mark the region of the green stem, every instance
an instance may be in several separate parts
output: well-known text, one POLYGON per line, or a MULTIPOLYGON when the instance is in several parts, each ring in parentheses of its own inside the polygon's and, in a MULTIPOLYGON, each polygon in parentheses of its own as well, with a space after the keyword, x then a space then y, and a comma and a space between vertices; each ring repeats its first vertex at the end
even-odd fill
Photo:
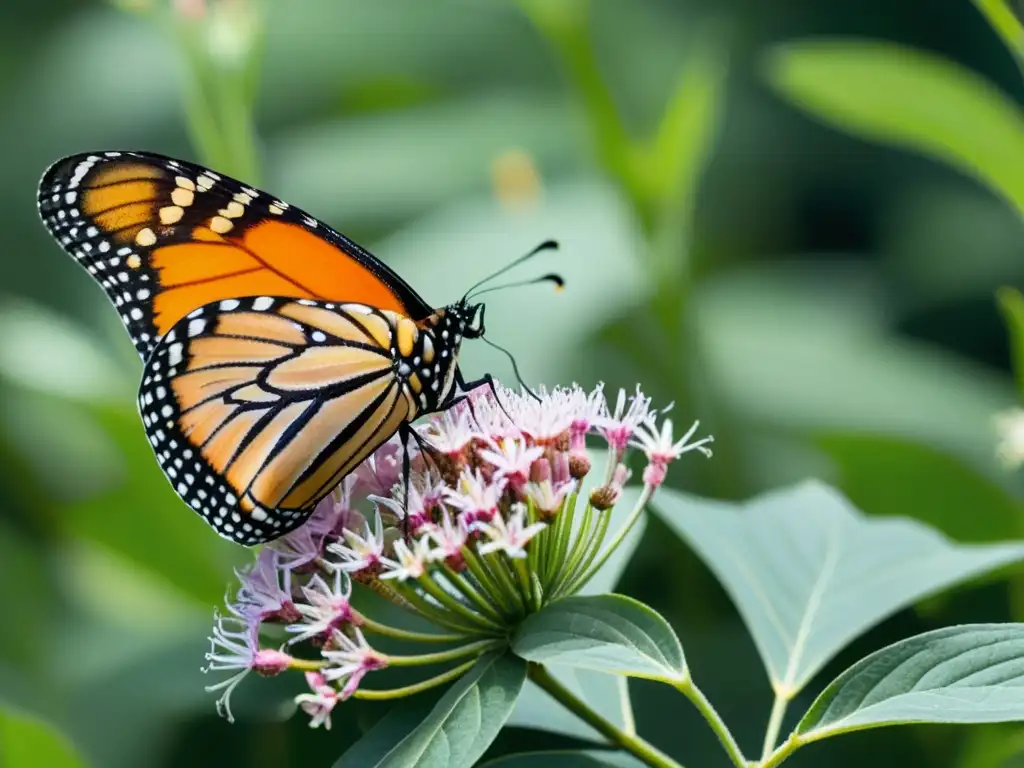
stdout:
POLYGON ((445 580, 461 593, 465 597, 484 615, 500 623, 501 617, 497 609, 489 602, 466 580, 447 565, 443 565, 441 569, 445 577, 445 580))
POLYGON ((756 768, 774 768, 782 763, 801 747, 815 740, 816 739, 802 739, 794 733, 776 750, 756 764, 756 768))
POLYGON ((301 671, 318 671, 329 665, 329 662, 321 660, 316 661, 292 657, 288 668, 301 671))
POLYGON ((610 542, 606 544, 602 552, 584 573, 583 575, 573 581, 567 591, 574 592, 584 586, 604 564, 610 556, 621 543, 637 521, 654 492, 655 488, 649 485, 645 485, 642 492, 629 516, 610 542))
POLYGON ((764 761, 769 758, 775 748, 789 701, 787 698, 777 693, 775 697, 767 726, 763 744, 761 760, 764 761))
POLYGON ((600 733, 611 743, 630 753, 645 764, 654 768, 683 768, 683 766, 637 735, 625 732, 596 712, 555 679, 540 665, 530 663, 528 669, 530 679, 560 703, 600 733))
POLYGON ((469 570, 495 603, 497 603, 499 610, 503 612, 506 618, 516 615, 514 601, 507 595, 498 583, 496 578, 486 566, 482 559, 468 544, 462 548, 463 556, 469 570))
POLYGON ((465 639, 465 635, 459 634, 424 633, 401 629, 380 623, 360 613, 353 611, 357 623, 362 629, 379 635, 401 640, 416 642, 455 642, 465 639))
POLYGON ((386 700, 402 698, 417 694, 445 684, 459 677, 477 663, 476 658, 464 663, 431 678, 401 688, 377 690, 358 690, 353 694, 353 698, 368 700, 386 700))
POLYGON ((421 666, 455 660, 468 656, 478 656, 487 651, 505 644, 504 640, 491 639, 479 641, 443 651, 428 654, 406 655, 387 655, 387 666, 421 666))
POLYGON ((493 553, 489 555, 481 555, 480 558, 484 565, 500 584, 501 591, 505 593, 514 604, 513 615, 519 618, 525 614, 527 604, 515 583, 509 569, 499 553, 493 553))
POLYGON ((464 634, 490 634, 490 630, 483 630, 476 624, 462 621, 443 607, 429 602, 409 587, 403 586, 397 593, 406 606, 410 608, 433 623, 464 634))
POLYGON ((1009 5, 1003 0, 974 0, 974 3, 1006 45, 1020 66, 1024 72, 1024 28, 1009 5))
POLYGON ((473 611, 453 596, 442 589, 430 578, 428 574, 417 582, 429 595, 454 614, 476 626, 490 630, 500 630, 502 625, 473 611))
POLYGON ((687 679, 684 683, 676 684, 677 689, 695 706, 714 732, 733 764, 738 768, 747 768, 749 764, 727 726, 710 702, 699 688, 695 685, 691 679, 687 679))

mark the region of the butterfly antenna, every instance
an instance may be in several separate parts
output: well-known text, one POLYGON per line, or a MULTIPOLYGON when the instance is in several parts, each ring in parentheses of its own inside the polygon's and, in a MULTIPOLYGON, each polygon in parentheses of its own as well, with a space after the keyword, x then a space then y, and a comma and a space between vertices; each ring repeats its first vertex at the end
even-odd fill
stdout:
POLYGON ((463 300, 468 299, 469 295, 488 282, 496 278, 537 255, 545 251, 552 250, 557 250, 559 246, 558 242, 554 240, 546 240, 526 254, 515 259, 505 266, 488 276, 479 281, 468 289, 463 300))
POLYGON ((564 279, 558 273, 549 273, 540 277, 527 280, 516 281, 486 288, 472 293, 468 293, 464 299, 466 301, 473 299, 485 294, 501 290, 526 286, 533 285, 546 282, 551 283, 555 286, 556 291, 561 291, 565 285, 564 279))
POLYGON ((517 363, 513 355, 506 349, 484 337, 481 337, 484 342, 503 353, 509 360, 512 366, 514 374, 518 382, 528 393, 532 397, 539 402, 541 402, 541 398, 526 384, 519 371, 517 363))

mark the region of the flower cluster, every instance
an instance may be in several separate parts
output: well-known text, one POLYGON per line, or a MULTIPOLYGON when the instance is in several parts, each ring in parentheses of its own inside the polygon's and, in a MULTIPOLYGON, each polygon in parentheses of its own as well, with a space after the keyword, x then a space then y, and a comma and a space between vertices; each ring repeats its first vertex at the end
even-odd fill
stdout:
POLYGON ((476 389, 457 405, 421 424, 405 450, 396 437, 383 445, 322 502, 303 526, 262 549, 252 565, 237 573, 239 583, 224 615, 216 615, 207 670, 235 673, 207 690, 223 692, 217 706, 230 720, 230 695, 249 672, 270 676, 288 670, 304 671, 310 691, 295 698, 314 726, 330 727, 332 708, 351 696, 395 697, 447 682, 465 671, 480 654, 505 645, 511 628, 547 603, 580 590, 622 540, 654 491, 664 481, 668 464, 691 450, 710 456, 711 437, 694 440, 696 423, 677 441, 671 424, 638 389, 632 396, 620 391, 611 405, 600 387, 589 393, 577 386, 544 391, 537 395, 499 387, 476 389), (429 620, 439 631, 424 633, 388 626, 360 612, 352 603, 353 585, 360 585, 429 620), (365 675, 385 667, 444 663, 458 662, 445 671, 408 689, 360 691, 365 675), (630 474, 625 461, 631 447, 646 457, 643 492, 628 519, 614 535, 606 538, 612 511, 630 474), (420 656, 389 655, 370 645, 365 635, 443 645, 443 650, 420 656), (593 472, 587 437, 603 438, 608 458, 604 472, 576 510, 584 479, 593 472), (404 477, 404 451, 408 449, 410 472, 404 477))

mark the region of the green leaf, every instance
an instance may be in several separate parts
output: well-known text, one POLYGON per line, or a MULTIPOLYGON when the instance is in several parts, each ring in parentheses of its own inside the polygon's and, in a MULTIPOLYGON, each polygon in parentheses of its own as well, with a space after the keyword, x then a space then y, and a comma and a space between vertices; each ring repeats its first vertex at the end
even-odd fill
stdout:
POLYGON ((396 744, 381 736, 389 734, 398 738, 409 721, 404 717, 392 718, 373 740, 372 750, 358 743, 335 763, 339 767, 357 764, 369 768, 470 768, 492 742, 509 716, 526 678, 526 664, 510 654, 487 654, 448 690, 421 722, 396 744), (354 762, 351 757, 353 750, 358 750, 359 762, 354 762))
POLYGON ((997 292, 998 304, 1006 325, 1011 347, 1011 356, 1014 374, 1020 391, 1024 394, 1024 296, 1017 289, 1010 287, 1002 287, 997 292))
POLYGON ((42 766, 49 768, 84 768, 84 764, 68 740, 51 726, 33 717, 6 709, 0 708, 0 765, 4 768, 38 768, 42 766))
POLYGON ((759 496, 741 505, 691 497, 663 487, 652 506, 672 529, 683 537, 712 570, 730 594, 753 637, 777 694, 791 699, 829 659, 859 634, 898 610, 954 584, 1024 558, 1024 544, 956 545, 934 530, 914 520, 899 518, 867 518, 834 489, 813 481, 759 496))
POLYGON ((545 752, 532 752, 506 756, 489 761, 481 765, 480 768, 614 768, 614 764, 600 759, 592 754, 581 751, 547 751, 545 752))
POLYGON ((781 45, 771 52, 767 61, 767 79, 781 94, 801 107, 837 127, 862 137, 918 151, 974 175, 1024 213, 1024 115, 1017 105, 981 77, 944 58, 889 43, 850 41, 814 41, 781 45))
POLYGON ((987 542, 1014 538, 1020 534, 1021 509, 1011 494, 982 474, 958 459, 934 448, 895 437, 844 432, 822 434, 814 440, 834 461, 839 472, 838 485, 857 507, 872 515, 909 515, 933 526, 957 541, 987 542))
POLYGON ((1024 624, 979 624, 943 628, 903 640, 880 650, 861 660, 844 672, 825 689, 798 724, 795 732, 802 741, 813 741, 840 733, 887 725, 907 723, 988 723, 1024 720, 1024 624))
POLYGON ((687 680, 688 672, 681 645, 670 625, 656 612, 636 600, 620 595, 575 596, 560 600, 527 617, 513 637, 512 648, 515 653, 529 661, 544 664, 564 665, 623 675, 676 682, 687 680))

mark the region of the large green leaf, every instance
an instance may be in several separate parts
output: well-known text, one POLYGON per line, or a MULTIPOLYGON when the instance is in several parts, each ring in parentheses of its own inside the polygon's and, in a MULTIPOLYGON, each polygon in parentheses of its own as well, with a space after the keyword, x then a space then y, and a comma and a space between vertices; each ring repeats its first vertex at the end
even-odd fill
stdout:
POLYGON ((1011 287, 1002 287, 997 294, 998 302, 1007 330, 1011 345, 1011 356, 1014 373, 1019 389, 1024 393, 1024 297, 1019 290, 1011 287))
POLYGON ((838 127, 864 137, 919 151, 974 175, 1024 213, 1024 116, 1019 107, 985 80, 955 63, 930 54, 889 43, 856 41, 811 41, 778 46, 768 57, 767 76, 772 85, 795 104, 838 127))
POLYGON ((904 723, 986 723, 1024 720, 1024 624, 979 624, 943 628, 903 640, 880 650, 861 660, 844 672, 824 690, 798 724, 795 731, 801 740, 811 741, 854 730, 904 723))
POLYGON ((512 641, 512 650, 523 658, 536 663, 580 667, 597 671, 659 680, 682 681, 687 678, 688 672, 681 645, 670 625, 656 612, 636 600, 620 595, 574 596, 558 601, 529 616, 520 626, 512 641))
POLYGON ((450 688, 418 725, 396 743, 380 737, 381 732, 400 738, 409 720, 405 718, 389 720, 371 743, 378 748, 370 750, 358 743, 335 764, 340 767, 354 764, 351 757, 352 750, 359 750, 360 766, 387 768, 470 768, 495 738, 509 716, 526 678, 526 663, 510 654, 493 653, 485 656, 450 688))
POLYGON ((49 725, 33 717, 10 710, 0 708, 0 766, 7 768, 85 768, 83 763, 68 740, 49 725))
POLYGON ((910 515, 937 528, 955 540, 980 542, 1003 540, 1016 537, 1021 533, 1022 510, 1011 494, 959 459, 935 448, 896 437, 848 432, 830 432, 818 436, 815 441, 833 460, 838 470, 838 485, 856 506, 872 515, 910 515))
POLYGON ((662 488, 653 505, 665 522, 691 545, 729 592, 753 637, 777 694, 791 699, 829 659, 860 633, 899 609, 958 582, 1024 558, 1024 544, 956 545, 934 530, 914 520, 899 518, 867 518, 834 490, 818 482, 809 482, 762 495, 742 504, 708 501, 662 488))

